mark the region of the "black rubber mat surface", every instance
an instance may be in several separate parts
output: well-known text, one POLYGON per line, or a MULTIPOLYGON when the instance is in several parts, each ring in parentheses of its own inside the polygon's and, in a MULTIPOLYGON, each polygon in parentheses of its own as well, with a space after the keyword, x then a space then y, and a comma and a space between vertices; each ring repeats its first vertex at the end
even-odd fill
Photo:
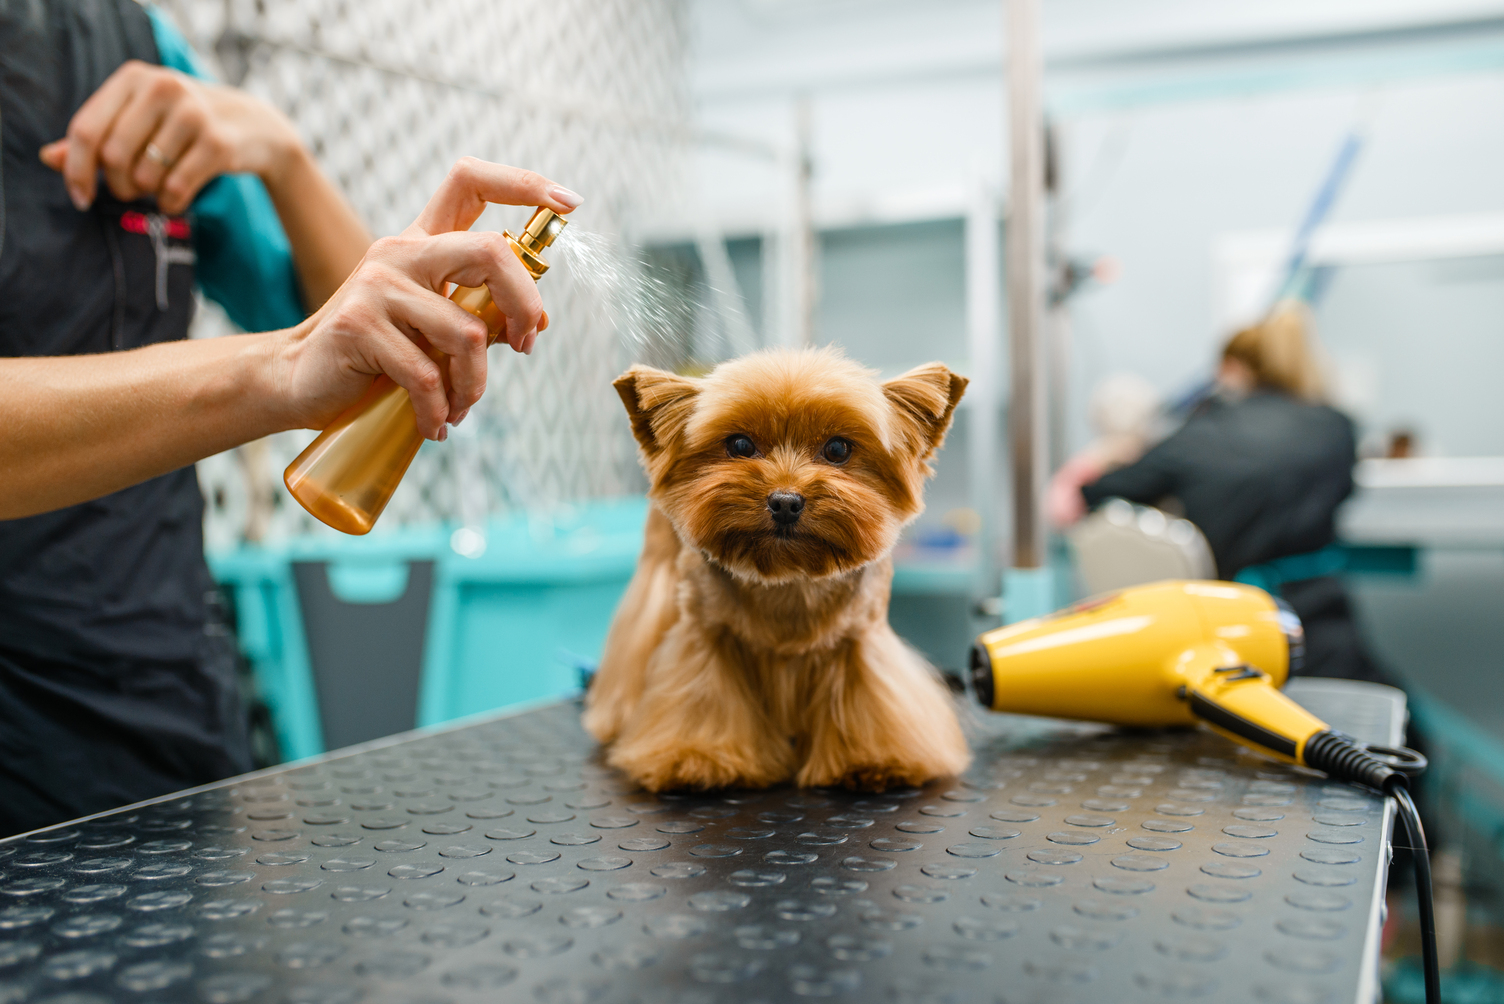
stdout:
MULTIPOLYGON (((713 1002, 718 1001, 1111 1002, 1176 1000, 1370 1003, 1376 986, 1378 898, 1384 881, 1390 813, 1376 796, 1253 757, 1208 732, 1127 732, 986 714, 977 724, 975 767, 959 781, 879 795, 781 789, 679 797, 647 795, 599 763, 571 702, 449 731, 418 735, 0 843, 0 1004, 117 1000, 329 1004, 359 1001, 713 1002)), ((1394 741, 1404 704, 1386 687, 1292 684, 1292 692, 1333 724, 1375 741, 1394 741)))

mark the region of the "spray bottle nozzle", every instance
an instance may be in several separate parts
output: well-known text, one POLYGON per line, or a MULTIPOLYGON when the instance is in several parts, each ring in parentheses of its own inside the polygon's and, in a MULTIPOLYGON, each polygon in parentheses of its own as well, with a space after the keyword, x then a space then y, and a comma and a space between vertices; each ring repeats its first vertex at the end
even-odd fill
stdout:
POLYGON ((533 251, 538 252, 552 244, 567 224, 567 220, 550 209, 542 206, 535 211, 518 242, 533 251))
POLYGON ((541 277, 551 265, 541 257, 541 252, 552 244, 568 223, 562 216, 545 207, 540 207, 535 212, 520 235, 514 236, 510 231, 504 231, 504 236, 513 243, 516 253, 535 280, 541 277))

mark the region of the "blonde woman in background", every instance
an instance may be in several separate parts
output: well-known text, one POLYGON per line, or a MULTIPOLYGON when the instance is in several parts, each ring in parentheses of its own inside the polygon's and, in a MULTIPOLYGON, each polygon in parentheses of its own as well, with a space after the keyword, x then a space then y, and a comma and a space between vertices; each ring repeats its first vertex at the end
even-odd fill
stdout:
POLYGON ((1307 644, 1304 675, 1376 680, 1379 675, 1359 638, 1341 579, 1342 553, 1336 546, 1335 512, 1352 491, 1356 444, 1352 420, 1326 403, 1326 385, 1310 329, 1309 310, 1301 303, 1281 304, 1264 322, 1236 333, 1223 350, 1215 391, 1179 430, 1130 464, 1109 472, 1080 489, 1084 503, 1092 508, 1113 497, 1159 506, 1171 498, 1208 539, 1221 577, 1260 586, 1290 604, 1306 626, 1307 644))
POLYGON ((1288 301, 1280 305, 1263 323, 1240 331, 1231 338, 1224 349, 1218 375, 1218 385, 1240 398, 1261 390, 1276 392, 1306 404, 1322 405, 1327 403, 1326 383, 1312 333, 1309 307, 1298 301, 1288 301))

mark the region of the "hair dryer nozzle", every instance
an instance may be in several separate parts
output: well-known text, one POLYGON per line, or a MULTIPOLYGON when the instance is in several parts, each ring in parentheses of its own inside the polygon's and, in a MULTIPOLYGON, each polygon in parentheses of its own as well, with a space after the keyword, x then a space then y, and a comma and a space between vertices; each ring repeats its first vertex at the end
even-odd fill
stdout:
POLYGON ((992 662, 988 649, 979 641, 971 647, 969 662, 969 672, 974 694, 978 703, 989 708, 993 706, 995 685, 992 662))

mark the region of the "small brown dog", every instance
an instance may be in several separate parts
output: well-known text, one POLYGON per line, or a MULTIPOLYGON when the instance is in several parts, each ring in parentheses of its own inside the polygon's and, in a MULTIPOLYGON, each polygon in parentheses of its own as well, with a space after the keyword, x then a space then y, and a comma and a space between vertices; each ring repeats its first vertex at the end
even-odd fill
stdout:
POLYGON ((791 780, 802 786, 838 785, 876 791, 959 773, 971 758, 950 696, 922 657, 899 639, 887 622, 893 548, 902 527, 923 511, 922 487, 968 381, 932 363, 885 382, 830 349, 760 352, 722 365, 700 380, 636 365, 614 383, 629 413, 651 485, 645 544, 635 575, 616 613, 598 673, 589 692, 584 724, 609 749, 608 760, 650 790, 768 785, 791 780))

